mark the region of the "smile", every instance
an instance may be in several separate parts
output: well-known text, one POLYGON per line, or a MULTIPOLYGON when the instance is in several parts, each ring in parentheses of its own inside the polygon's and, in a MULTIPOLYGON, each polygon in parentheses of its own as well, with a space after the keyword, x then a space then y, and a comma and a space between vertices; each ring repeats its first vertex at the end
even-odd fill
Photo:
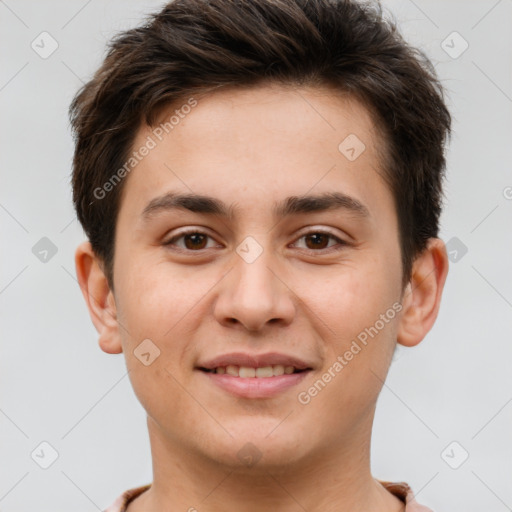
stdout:
POLYGON ((253 367, 229 365, 225 367, 221 366, 211 369, 201 368, 201 370, 208 372, 222 375, 227 374, 234 377, 245 378, 266 378, 280 376, 285 374, 289 375, 303 371, 298 369, 293 366, 274 365, 255 368, 253 367))
POLYGON ((310 373, 311 369, 298 370, 291 366, 286 367, 279 365, 255 368, 249 367, 239 367, 230 365, 226 367, 218 367, 212 370, 208 370, 203 368, 199 368, 201 375, 205 376, 214 387, 219 388, 223 391, 238 398, 255 399, 266 399, 274 397, 296 386, 310 373))

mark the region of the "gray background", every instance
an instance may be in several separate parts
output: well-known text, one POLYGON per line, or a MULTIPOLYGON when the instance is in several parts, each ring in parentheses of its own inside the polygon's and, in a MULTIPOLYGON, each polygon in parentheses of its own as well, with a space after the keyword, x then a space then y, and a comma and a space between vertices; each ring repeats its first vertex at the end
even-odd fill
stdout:
MULTIPOLYGON (((99 67, 107 40, 116 32, 139 24, 144 15, 164 5, 159 1, 28 1, 0 0, 0 39, 2 62, 0 69, 0 173, 0 221, 2 237, 0 276, 0 314, 2 338, 0 365, 0 511, 91 511, 105 508, 125 489, 151 482, 151 463, 144 411, 134 396, 126 372, 123 356, 103 354, 75 278, 74 247, 85 238, 71 207, 70 171, 73 147, 66 111, 75 91, 99 67), (40 45, 44 30, 59 44, 55 52, 44 59, 31 48, 32 41, 40 45), (51 449, 39 446, 44 440, 58 452, 58 459, 46 470, 39 465, 51 462, 51 449), (57 247, 56 255, 40 253, 45 236, 57 247)), ((512 187, 512 0, 465 1, 387 0, 382 4, 396 16, 405 38, 428 52, 445 86, 454 120, 454 134, 448 155, 447 205, 442 218, 441 236, 450 247, 452 260, 437 324, 417 348, 399 350, 379 400, 372 444, 372 468, 375 478, 409 481, 419 501, 439 512, 512 511, 512 322, 512 187), (458 56, 466 40, 470 47, 458 56)), ((51 39, 45 39, 43 51, 51 49, 51 39)))

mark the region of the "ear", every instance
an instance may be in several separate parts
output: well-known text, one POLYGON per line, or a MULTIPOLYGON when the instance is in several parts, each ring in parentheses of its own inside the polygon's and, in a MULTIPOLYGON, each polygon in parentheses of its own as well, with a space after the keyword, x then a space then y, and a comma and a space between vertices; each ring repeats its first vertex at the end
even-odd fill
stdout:
POLYGON ((430 238, 426 248, 415 260, 413 264, 411 279, 404 292, 402 303, 403 310, 398 329, 397 340, 401 345, 411 347, 420 343, 432 327, 437 317, 440 305, 442 292, 448 272, 448 257, 444 242, 438 238, 430 238))
POLYGON ((113 293, 110 289, 107 278, 104 273, 102 263, 93 251, 91 244, 87 241, 79 245, 75 253, 75 264, 78 281, 93 323, 99 334, 98 342, 102 350, 107 353, 114 354, 121 353, 122 349, 115 301, 113 293))

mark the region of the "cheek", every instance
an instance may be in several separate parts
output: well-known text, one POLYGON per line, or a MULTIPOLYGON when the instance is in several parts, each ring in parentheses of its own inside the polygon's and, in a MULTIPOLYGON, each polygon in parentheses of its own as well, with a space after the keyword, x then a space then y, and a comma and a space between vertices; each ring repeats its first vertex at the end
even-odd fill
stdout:
POLYGON ((380 314, 385 312, 395 302, 394 278, 382 263, 383 259, 375 258, 365 264, 359 262, 357 266, 349 268, 334 268, 330 278, 326 279, 323 287, 309 294, 309 299, 312 309, 320 315, 330 329, 330 339, 334 336, 339 338, 342 343, 348 339, 356 336, 364 328, 374 324, 380 314))
MULTIPOLYGON (((319 377, 326 385, 320 382, 317 387, 321 389, 322 398, 315 399, 318 407, 342 406, 343 410, 360 410, 361 415, 366 411, 365 407, 374 403, 381 388, 391 358, 395 340, 399 304, 395 281, 399 276, 387 270, 382 262, 387 261, 382 257, 368 262, 360 267, 337 272, 322 291, 310 296, 311 301, 308 305, 323 320, 317 324, 322 331, 321 335, 326 347, 325 364, 319 377)), ((334 422, 339 421, 339 416, 334 422)))
POLYGON ((147 414, 161 425, 169 424, 182 415, 187 418, 187 409, 192 405, 182 389, 187 387, 187 365, 191 364, 187 357, 187 344, 189 340, 185 331, 197 316, 195 310, 205 292, 202 286, 189 278, 165 272, 162 264, 138 264, 132 259, 130 270, 120 265, 125 277, 119 271, 118 278, 119 283, 117 309, 124 354, 126 365, 134 392, 147 414))
POLYGON ((155 367, 163 370, 158 374, 145 373, 158 382, 152 383, 145 377, 141 385, 147 387, 161 385, 161 379, 170 380, 170 384, 174 385, 168 371, 184 384, 189 375, 186 370, 193 364, 191 360, 194 347, 190 342, 203 323, 210 320, 208 316, 210 311, 209 294, 223 275, 216 272, 202 272, 196 267, 182 268, 165 261, 149 261, 132 257, 130 261, 130 267, 120 262, 119 282, 118 319, 124 328, 120 329, 127 367, 134 370, 140 369, 141 363, 137 357, 140 352, 139 345, 148 338, 157 348, 146 342, 151 350, 159 355, 155 360, 155 367))
POLYGON ((194 308, 200 301, 207 289, 208 284, 202 280, 191 277, 164 261, 153 261, 141 258, 137 260, 133 256, 129 266, 120 262, 119 269, 119 293, 118 314, 132 336, 154 337, 162 342, 172 336, 172 332, 180 328, 176 325, 179 320, 193 318, 194 308))

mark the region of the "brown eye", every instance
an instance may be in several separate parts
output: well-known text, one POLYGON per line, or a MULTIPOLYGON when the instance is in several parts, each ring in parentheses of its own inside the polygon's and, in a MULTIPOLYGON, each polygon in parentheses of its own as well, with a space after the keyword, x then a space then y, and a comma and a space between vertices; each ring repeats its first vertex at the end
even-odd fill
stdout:
POLYGON ((310 249, 322 249, 326 248, 329 241, 330 236, 323 233, 317 233, 313 234, 307 235, 305 237, 307 247, 310 249), (308 246, 308 241, 312 242, 308 246))
POLYGON ((314 251, 318 251, 332 248, 335 244, 329 246, 329 240, 333 240, 339 245, 343 246, 348 245, 347 243, 334 235, 330 233, 321 231, 314 231, 301 236, 298 240, 304 239, 306 248, 308 250, 314 251))
POLYGON ((187 249, 203 249, 206 238, 206 236, 202 234, 198 233, 192 233, 194 234, 190 234, 184 235, 185 245, 187 249))
POLYGON ((175 236, 164 243, 165 246, 175 246, 180 249, 191 251, 196 251, 206 249, 207 242, 208 238, 212 238, 208 234, 197 231, 189 231, 187 232, 183 232, 175 236), (177 241, 183 239, 183 245, 176 244, 177 241))

